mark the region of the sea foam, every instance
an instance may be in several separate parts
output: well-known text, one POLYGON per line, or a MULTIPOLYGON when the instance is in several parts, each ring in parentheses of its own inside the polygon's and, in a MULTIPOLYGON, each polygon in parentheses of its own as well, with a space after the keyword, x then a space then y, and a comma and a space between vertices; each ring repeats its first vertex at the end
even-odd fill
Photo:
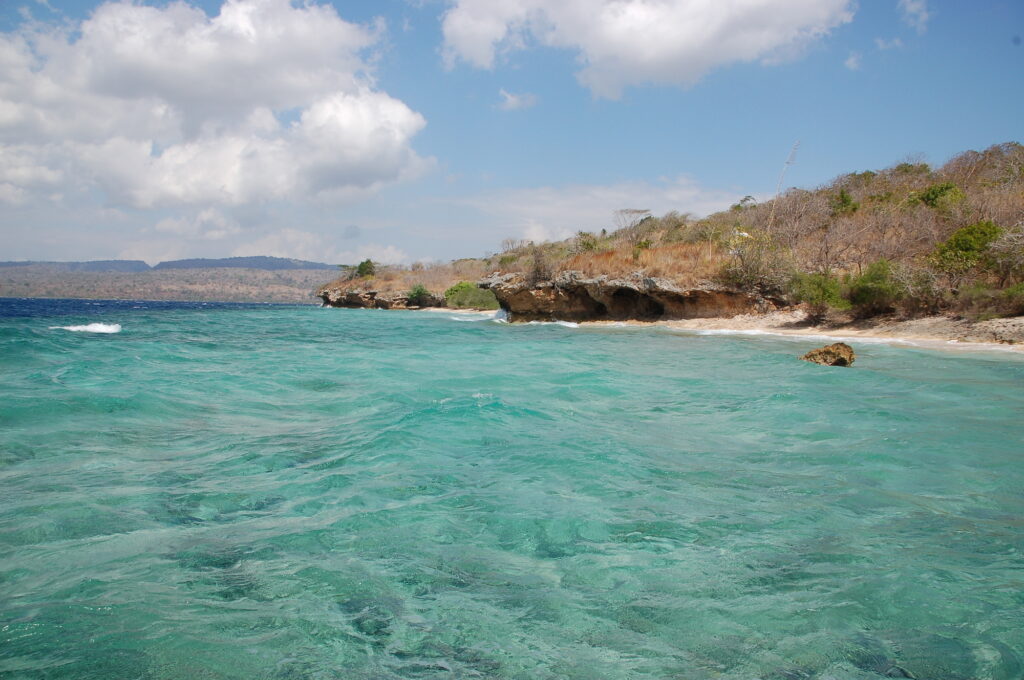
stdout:
POLYGON ((57 329, 75 332, 83 332, 107 334, 118 333, 122 330, 121 324, 91 323, 84 325, 62 326, 51 326, 50 329, 57 329))
POLYGON ((526 322, 526 325, 555 325, 570 328, 578 328, 580 323, 558 320, 553 321, 532 321, 526 322))

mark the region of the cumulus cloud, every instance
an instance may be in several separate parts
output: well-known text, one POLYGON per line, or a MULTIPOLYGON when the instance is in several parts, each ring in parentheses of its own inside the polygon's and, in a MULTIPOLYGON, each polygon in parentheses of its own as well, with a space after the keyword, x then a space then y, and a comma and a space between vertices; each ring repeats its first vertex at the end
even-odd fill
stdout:
POLYGON ((0 34, 0 188, 0 200, 18 198, 23 191, 41 195, 58 187, 86 194, 101 190, 108 204, 146 208, 185 205, 234 206, 263 201, 357 196, 423 171, 430 163, 416 154, 410 142, 426 123, 421 115, 375 87, 369 64, 384 28, 376 24, 360 25, 342 20, 331 5, 280 0, 227 0, 215 17, 181 1, 155 8, 122 1, 102 4, 81 24, 53 26, 30 21, 16 32, 0 34))
POLYGON ((242 233, 241 228, 235 220, 227 217, 214 208, 206 208, 193 217, 185 218, 166 218, 160 221, 154 226, 154 230, 158 232, 176 235, 183 238, 209 240, 221 240, 242 233))
POLYGON ((655 182, 626 182, 608 185, 572 185, 556 187, 542 187, 504 191, 462 199, 458 204, 471 207, 498 218, 491 230, 509 237, 521 237, 536 241, 563 240, 579 231, 599 231, 604 228, 614 229, 613 216, 616 210, 640 205, 658 215, 674 210, 701 216, 723 209, 743 198, 743 193, 705 188, 690 178, 684 176, 655 182))
POLYGON ((5 203, 11 205, 21 205, 25 203, 27 199, 27 192, 23 189, 10 183, 0 183, 0 203, 5 203))
POLYGON ((925 33, 930 16, 927 4, 927 0, 899 0, 898 5, 903 15, 904 22, 914 28, 920 33, 925 33))
POLYGON ((848 69, 852 71, 860 70, 862 55, 858 52, 851 52, 844 62, 844 66, 848 69))
MULTIPOLYGON (((493 68, 497 55, 526 47, 532 40, 543 45, 574 50, 582 67, 577 79, 599 97, 617 98, 625 86, 647 83, 690 86, 714 68, 737 62, 761 61, 767 63, 798 54, 802 48, 828 34, 834 28, 852 20, 854 0, 682 0, 563 0, 553 3, 542 0, 454 0, 443 18, 444 58, 449 68, 460 60, 482 69, 493 68)), ((923 0, 900 0, 912 3, 923 0)))
POLYGON ((534 94, 528 93, 517 94, 509 92, 503 89, 499 89, 499 94, 502 100, 498 105, 500 109, 508 111, 531 108, 536 104, 537 98, 534 94))

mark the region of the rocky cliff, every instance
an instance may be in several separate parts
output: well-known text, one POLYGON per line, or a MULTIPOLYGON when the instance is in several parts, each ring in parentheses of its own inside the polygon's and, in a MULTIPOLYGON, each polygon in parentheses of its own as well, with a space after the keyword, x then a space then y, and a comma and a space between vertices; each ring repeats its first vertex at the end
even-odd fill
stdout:
POLYGON ((730 317, 739 314, 768 312, 777 308, 782 302, 708 284, 699 288, 683 289, 667 280, 635 274, 620 278, 601 276, 586 279, 579 271, 563 271, 550 280, 531 285, 521 273, 493 274, 479 281, 477 285, 492 290, 511 321, 552 320, 579 321, 610 320, 640 320, 647 321, 715 317, 730 317))
POLYGON ((401 293, 359 289, 346 289, 329 285, 321 287, 316 293, 326 306, 349 308, 406 309, 428 307, 446 307, 445 297, 431 294, 422 299, 416 300, 416 304, 411 304, 407 294, 401 293))
MULTIPOLYGON (((735 316, 739 314, 762 313, 777 309, 781 302, 710 284, 695 288, 681 288, 668 280, 635 273, 627 277, 615 278, 604 276, 588 278, 578 271, 562 271, 551 280, 530 284, 522 273, 492 274, 478 282, 479 287, 492 290, 511 321, 554 320, 578 321, 615 320, 636 320, 647 321, 735 316)), ((444 297, 435 295, 411 305, 407 295, 402 293, 327 285, 316 292, 326 306, 352 308, 401 309, 446 306, 444 297)))

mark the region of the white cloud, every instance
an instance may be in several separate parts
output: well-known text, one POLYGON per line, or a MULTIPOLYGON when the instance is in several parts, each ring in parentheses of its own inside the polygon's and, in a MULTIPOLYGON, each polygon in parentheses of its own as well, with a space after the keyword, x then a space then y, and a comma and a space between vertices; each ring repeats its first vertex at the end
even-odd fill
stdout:
POLYGON ((351 264, 367 259, 386 264, 408 263, 412 260, 407 253, 392 245, 367 244, 344 250, 331 247, 330 240, 322 235, 292 228, 285 228, 264 235, 234 249, 231 255, 238 256, 267 255, 339 264, 351 264))
POLYGON ((183 238, 209 240, 221 240, 239 234, 243 231, 236 221, 227 217, 214 208, 207 208, 191 218, 166 218, 154 225, 154 230, 158 232, 176 235, 183 238))
POLYGON ((616 228, 613 222, 614 211, 625 208, 643 207, 657 216, 673 210, 701 216, 726 208, 743 197, 743 193, 703 188, 689 177, 678 177, 657 182, 627 182, 609 185, 574 185, 502 191, 459 200, 458 204, 471 207, 498 218, 490 228, 498 238, 521 237, 537 241, 565 239, 578 231, 597 231, 616 228))
POLYGON ((355 197, 423 171, 430 164, 412 150, 411 139, 425 126, 425 119, 402 102, 375 88, 366 54, 381 40, 380 25, 359 25, 343 21, 330 5, 273 0, 227 0, 216 17, 181 1, 158 7, 112 2, 101 5, 81 24, 56 27, 28 21, 19 32, 0 34, 0 184, 41 195, 58 187, 84 195, 101 189, 108 204, 138 207, 237 205, 264 201, 355 197))
POLYGON ((925 33, 930 16, 927 4, 927 0, 899 0, 898 5, 903 14, 903 21, 914 28, 920 33, 925 33))
POLYGON ((898 49, 903 47, 903 42, 899 37, 887 40, 882 38, 876 38, 875 41, 876 47, 880 50, 885 51, 893 49, 898 49))
POLYGON ((149 240, 132 242, 120 250, 116 255, 116 259, 136 260, 143 260, 152 266, 164 261, 176 260, 186 257, 188 250, 186 246, 181 240, 149 240))
POLYGON ((12 205, 21 205, 25 203, 27 199, 27 192, 23 189, 13 184, 4 182, 0 184, 0 203, 6 203, 12 205))
POLYGON ((501 88, 498 93, 503 100, 498 104, 498 108, 508 111, 525 109, 533 107, 537 102, 537 98, 534 94, 528 93, 517 94, 508 92, 501 88))
POLYGON ((454 0, 443 18, 444 58, 450 68, 460 59, 478 68, 492 69, 498 54, 524 48, 530 42, 576 51, 582 67, 577 78, 597 96, 617 98, 625 86, 647 83, 690 86, 714 68, 737 62, 761 61, 767 63, 798 54, 802 48, 828 34, 834 28, 852 20, 854 0, 612 0, 562 0, 554 4, 545 0, 454 0))
POLYGON ((844 66, 848 69, 852 71, 860 70, 862 55, 858 52, 851 52, 844 62, 844 66))

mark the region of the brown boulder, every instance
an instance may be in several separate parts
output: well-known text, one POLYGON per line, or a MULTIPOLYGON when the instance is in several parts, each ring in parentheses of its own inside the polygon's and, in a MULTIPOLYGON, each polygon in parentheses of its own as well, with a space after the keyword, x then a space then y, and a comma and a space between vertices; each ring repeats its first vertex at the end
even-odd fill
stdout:
POLYGON ((853 348, 843 342, 837 342, 811 351, 802 356, 801 359, 806 361, 828 366, 851 366, 855 360, 855 354, 853 348))

